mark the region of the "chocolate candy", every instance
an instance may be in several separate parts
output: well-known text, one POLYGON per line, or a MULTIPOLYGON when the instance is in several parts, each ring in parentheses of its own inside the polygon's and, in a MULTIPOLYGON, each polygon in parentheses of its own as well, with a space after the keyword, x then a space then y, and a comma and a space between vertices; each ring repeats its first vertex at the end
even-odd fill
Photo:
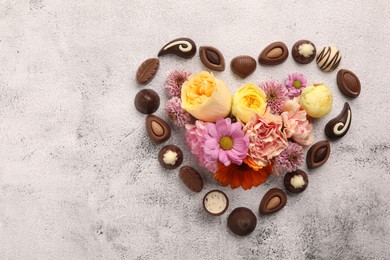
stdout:
POLYGON ((179 174, 180 178, 187 188, 194 192, 200 192, 203 188, 203 180, 200 174, 197 170, 190 166, 182 166, 180 169, 179 174))
POLYGON ((260 64, 265 65, 277 65, 282 63, 287 59, 288 55, 288 50, 286 45, 282 42, 274 42, 269 45, 263 50, 259 56, 258 60, 260 64))
POLYGON ((159 67, 159 60, 156 58, 151 58, 146 60, 140 65, 140 66, 137 71, 136 75, 136 79, 139 84, 143 84, 144 85, 148 83, 153 79, 157 72, 159 67))
POLYGON ((331 149, 330 148, 330 144, 328 140, 323 140, 316 143, 311 146, 307 153, 306 160, 307 165, 308 169, 317 168, 323 165, 328 159, 329 158, 331 149))
POLYGON ((251 233, 255 228, 257 224, 257 219, 254 213, 249 209, 245 207, 238 207, 231 212, 228 218, 228 226, 231 231, 235 234, 241 236, 245 236, 251 233))
POLYGON ((180 148, 174 145, 168 145, 161 148, 158 155, 158 159, 161 166, 167 169, 174 169, 178 167, 182 163, 183 159, 183 154, 180 148))
POLYGON ((203 203, 204 209, 211 215, 215 216, 219 216, 226 212, 227 209, 229 205, 229 201, 227 196, 226 195, 226 194, 219 190, 213 190, 209 192, 204 196, 203 203))
POLYGON ((134 102, 136 109, 140 112, 144 114, 151 114, 155 112, 159 108, 160 102, 160 98, 159 96, 154 90, 150 89, 144 89, 140 91, 139 91, 135 97, 134 102))
POLYGON ((146 128, 148 135, 153 142, 157 143, 161 143, 169 139, 171 134, 171 129, 167 123, 161 118, 157 116, 153 115, 148 115, 146 118, 146 128))
POLYGON ((257 65, 255 59, 249 56, 236 56, 231 62, 231 70, 236 74, 242 78, 245 78, 250 75, 255 71, 257 65))
POLYGON ((316 58, 317 66, 322 70, 328 72, 333 71, 339 64, 341 60, 341 56, 338 49, 334 47, 323 47, 319 52, 316 58))
POLYGON ((268 191, 263 197, 260 204, 259 209, 260 214, 265 215, 274 213, 278 211, 284 207, 287 201, 287 197, 285 193, 280 189, 276 188, 273 188, 268 191))
POLYGON ((199 50, 200 54, 200 58, 202 62, 205 66, 211 70, 218 71, 224 71, 225 69, 225 61, 223 56, 221 52, 217 49, 211 46, 201 46, 199 50))
POLYGON ((303 171, 299 169, 295 170, 297 171, 290 172, 286 174, 284 178, 284 182, 285 188, 289 191, 293 193, 300 193, 304 191, 307 188, 308 184, 308 178, 307 174, 303 171))
POLYGON ((347 102, 345 102, 343 109, 339 115, 335 118, 331 120, 326 124, 325 129, 325 133, 329 138, 334 139, 340 138, 344 136, 348 131, 350 127, 352 116, 351 108, 347 102))
POLYGON ((293 45, 291 53, 294 60, 298 63, 303 64, 307 64, 313 61, 316 56, 316 48, 314 44, 310 41, 306 40, 299 40, 293 45))
POLYGON ((183 58, 188 59, 192 58, 195 55, 196 51, 196 46, 193 40, 192 40, 188 38, 178 38, 168 43, 159 51, 158 56, 162 56, 167 54, 171 54, 176 55, 183 58))
POLYGON ((344 69, 342 69, 338 71, 337 76, 337 84, 341 92, 345 95, 350 97, 355 98, 359 96, 361 90, 361 86, 359 78, 352 72, 348 70, 344 69))

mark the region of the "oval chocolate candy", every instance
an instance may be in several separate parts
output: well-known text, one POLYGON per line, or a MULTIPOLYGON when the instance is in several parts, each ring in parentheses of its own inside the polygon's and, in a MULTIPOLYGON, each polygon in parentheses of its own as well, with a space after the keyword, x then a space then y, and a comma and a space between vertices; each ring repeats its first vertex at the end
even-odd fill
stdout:
POLYGON ((293 46, 291 52, 291 54, 294 60, 298 63, 303 64, 307 64, 313 61, 316 56, 316 48, 314 44, 310 41, 306 40, 298 40, 293 46))
POLYGON ((323 47, 319 52, 316 58, 317 65, 320 69, 324 71, 329 72, 333 71, 339 64, 341 60, 341 56, 339 51, 337 48, 328 46, 329 47, 323 47))
POLYGON ((245 207, 238 207, 231 212, 228 218, 228 226, 231 231, 235 234, 240 236, 244 236, 248 235, 253 232, 256 227, 257 223, 257 219, 254 213, 249 209, 245 207))
POLYGON ((160 98, 158 94, 154 90, 150 89, 143 89, 138 92, 135 97, 134 102, 136 109, 140 112, 144 114, 151 114, 155 112, 159 108, 160 102, 160 98))
POLYGON ((361 86, 359 78, 355 75, 352 71, 344 69, 342 69, 338 71, 337 76, 337 84, 341 92, 345 95, 350 97, 355 98, 359 96, 361 90, 361 86))
POLYGON ((238 56, 232 59, 231 64, 231 70, 236 74, 242 78, 245 78, 252 74, 255 70, 257 65, 255 59, 250 56, 242 55, 244 56, 238 56))
POLYGON ((297 171, 290 172, 286 174, 284 178, 284 182, 285 188, 289 191, 293 193, 300 193, 304 191, 307 188, 308 184, 308 178, 307 174, 303 171, 299 169, 295 170, 297 171))
POLYGON ((200 59, 204 65, 205 66, 211 70, 218 71, 224 71, 225 69, 225 60, 221 52, 217 49, 211 46, 201 46, 199 50, 200 59))
POLYGON ((166 145, 160 149, 158 156, 158 159, 161 166, 167 169, 174 169, 178 167, 182 163, 183 159, 183 154, 180 148, 174 145, 166 145))
POLYGON ((159 59, 155 58, 151 58, 146 60, 140 65, 140 66, 137 71, 136 75, 136 79, 139 84, 143 84, 144 85, 148 83, 153 79, 157 72, 159 67, 159 59))
POLYGON ((171 135, 171 129, 167 123, 161 118, 157 116, 153 115, 148 115, 146 118, 146 128, 148 135, 153 142, 157 143, 161 143, 169 139, 171 135))
POLYGON ((274 189, 271 189, 264 195, 262 199, 259 207, 259 211, 261 215, 266 215, 274 213, 278 211, 283 208, 286 204, 287 200, 287 196, 286 195, 282 190, 277 188, 272 188, 274 189))
POLYGON ((344 136, 348 131, 350 127, 352 118, 352 114, 351 109, 348 103, 349 102, 345 102, 343 109, 339 115, 333 119, 328 122, 325 127, 325 133, 329 138, 334 139, 340 138, 344 136))
POLYGON ((194 192, 200 192, 203 188, 203 180, 199 172, 194 168, 190 166, 182 166, 179 172, 179 176, 181 180, 187 188, 194 192))
POLYGON ((190 59, 191 58, 195 55, 196 51, 196 46, 194 41, 188 38, 178 38, 169 42, 159 51, 158 56, 162 56, 168 54, 172 54, 186 59, 190 59))
POLYGON ((287 59, 288 55, 288 50, 286 45, 282 42, 273 42, 265 48, 264 49, 260 54, 258 60, 260 64, 265 65, 277 65, 282 63, 287 59))
POLYGON ((328 140, 323 140, 316 143, 311 146, 307 153, 306 160, 307 167, 310 169, 317 168, 323 165, 328 159, 330 155, 331 147, 330 149, 330 144, 328 140))

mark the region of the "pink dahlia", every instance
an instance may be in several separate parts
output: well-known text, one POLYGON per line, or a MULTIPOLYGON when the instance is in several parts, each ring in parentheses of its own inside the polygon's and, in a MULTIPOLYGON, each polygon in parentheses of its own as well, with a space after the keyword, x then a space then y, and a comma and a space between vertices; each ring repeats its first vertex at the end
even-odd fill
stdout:
POLYGON ((191 74, 190 72, 182 70, 175 70, 168 75, 166 82, 165 89, 168 96, 173 97, 180 97, 181 95, 181 89, 182 85, 188 78, 191 74))
POLYGON ((267 105, 270 109, 270 112, 274 114, 280 114, 281 110, 281 105, 288 100, 288 93, 285 87, 283 87, 282 83, 278 81, 270 80, 271 81, 267 81, 260 84, 260 88, 263 90, 266 95, 267 99, 267 105))
POLYGON ((288 90, 288 95, 291 97, 296 97, 300 95, 302 91, 307 85, 307 81, 304 75, 302 74, 297 73, 293 73, 288 75, 288 79, 286 82, 286 86, 288 90))
POLYGON ((167 114, 174 124, 180 127, 184 126, 187 123, 191 120, 190 114, 181 107, 181 99, 177 97, 174 97, 167 101, 165 108, 167 114))
POLYGON ((205 136, 205 145, 204 150, 205 154, 215 161, 219 160, 222 163, 226 166, 228 166, 232 163, 240 165, 243 161, 247 154, 249 141, 248 137, 245 136, 241 128, 242 126, 241 122, 232 123, 230 118, 222 119, 224 118, 218 118, 215 123, 210 123, 206 126, 207 130, 207 134, 205 136))
POLYGON ((243 130, 244 130, 246 136, 249 137, 249 142, 248 157, 259 166, 263 167, 270 163, 270 160, 281 153, 288 145, 286 135, 282 131, 282 121, 278 115, 278 120, 276 120, 276 116, 270 117, 262 116, 255 114, 251 119, 245 126, 243 130))
POLYGON ((297 169, 303 164, 304 160, 304 158, 303 147, 298 144, 292 142, 288 142, 288 147, 284 150, 277 156, 275 158, 275 167, 277 167, 278 172, 282 172, 283 173, 295 171, 297 169))
POLYGON ((210 159, 209 157, 205 155, 204 151, 205 135, 207 131, 206 127, 208 123, 202 122, 204 121, 196 120, 195 125, 189 124, 185 124, 186 132, 186 141, 189 148, 191 152, 197 159, 199 165, 205 168, 214 173, 217 169, 217 162, 210 159))

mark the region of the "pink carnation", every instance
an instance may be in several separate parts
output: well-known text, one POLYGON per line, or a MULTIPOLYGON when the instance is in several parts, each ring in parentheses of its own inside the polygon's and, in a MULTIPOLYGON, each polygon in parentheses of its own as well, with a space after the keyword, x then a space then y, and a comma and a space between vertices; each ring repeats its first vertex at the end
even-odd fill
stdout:
POLYGON ((181 89, 182 85, 188 78, 191 74, 190 72, 182 70, 175 70, 168 75, 166 82, 165 89, 168 96, 173 97, 180 97, 181 95, 181 89))
POLYGON ((174 97, 167 101, 165 108, 165 110, 169 117, 175 125, 181 127, 183 126, 191 120, 190 114, 181 107, 181 99, 177 97, 174 97))

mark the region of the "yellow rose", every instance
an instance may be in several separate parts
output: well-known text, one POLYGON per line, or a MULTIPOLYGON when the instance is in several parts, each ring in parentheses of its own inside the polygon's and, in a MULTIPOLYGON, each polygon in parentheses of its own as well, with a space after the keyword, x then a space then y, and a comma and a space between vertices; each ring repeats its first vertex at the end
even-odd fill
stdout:
POLYGON ((217 118, 225 118, 230 114, 231 108, 231 94, 228 88, 224 82, 214 77, 212 73, 202 71, 201 73, 192 75, 183 83, 181 92, 182 108, 198 119, 209 122, 215 122, 217 118))
POLYGON ((242 121, 243 123, 247 123, 249 121, 253 114, 257 113, 261 115, 265 113, 267 102, 266 95, 257 85, 249 83, 251 84, 245 84, 238 89, 233 96, 232 114, 242 121))
POLYGON ((308 115, 314 118, 321 118, 328 114, 332 108, 332 94, 328 87, 323 84, 315 84, 307 87, 303 90, 300 96, 300 102, 301 106, 305 109, 308 115))

